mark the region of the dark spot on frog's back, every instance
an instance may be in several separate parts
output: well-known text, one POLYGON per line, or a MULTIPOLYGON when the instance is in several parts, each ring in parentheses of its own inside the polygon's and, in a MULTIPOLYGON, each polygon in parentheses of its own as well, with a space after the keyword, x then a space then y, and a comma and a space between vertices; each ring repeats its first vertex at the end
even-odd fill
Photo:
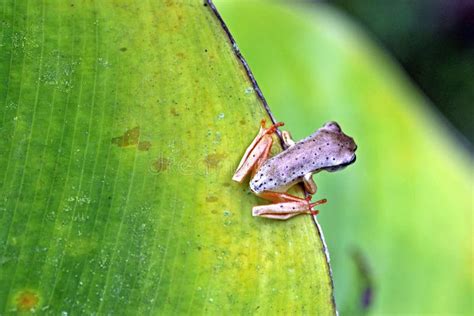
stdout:
POLYGON ((121 48, 120 49, 121 52, 126 52, 127 50, 127 48, 125 47, 123 47, 121 48))

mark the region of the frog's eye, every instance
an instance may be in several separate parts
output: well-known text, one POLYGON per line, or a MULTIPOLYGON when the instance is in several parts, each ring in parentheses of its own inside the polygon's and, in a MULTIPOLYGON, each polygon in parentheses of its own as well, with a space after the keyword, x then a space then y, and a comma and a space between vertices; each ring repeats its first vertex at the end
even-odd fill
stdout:
POLYGON ((333 121, 329 121, 331 122, 327 122, 324 126, 325 129, 330 131, 337 132, 341 132, 341 129, 338 123, 333 121))

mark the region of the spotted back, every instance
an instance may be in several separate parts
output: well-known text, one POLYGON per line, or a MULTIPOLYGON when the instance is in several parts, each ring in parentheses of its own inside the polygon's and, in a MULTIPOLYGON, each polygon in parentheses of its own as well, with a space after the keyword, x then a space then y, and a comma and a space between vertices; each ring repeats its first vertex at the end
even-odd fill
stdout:
POLYGON ((293 146, 264 162, 253 178, 250 182, 250 186, 253 191, 257 193, 265 191, 286 191, 291 186, 300 181, 305 174, 318 172, 322 170, 335 171, 347 166, 355 161, 355 153, 357 146, 352 138, 343 133, 339 125, 335 122, 328 122, 324 126, 308 137, 298 142, 293 146))

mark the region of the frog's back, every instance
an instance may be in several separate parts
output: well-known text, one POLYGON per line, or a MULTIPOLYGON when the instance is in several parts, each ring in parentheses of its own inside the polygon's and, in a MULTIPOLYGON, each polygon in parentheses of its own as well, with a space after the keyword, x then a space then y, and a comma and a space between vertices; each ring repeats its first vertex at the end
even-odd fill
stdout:
POLYGON ((354 151, 356 147, 353 139, 343 133, 337 123, 331 122, 308 137, 298 142, 293 146, 264 162, 253 178, 250 182, 250 186, 253 191, 257 193, 265 191, 285 191, 291 186, 298 182, 300 182, 305 174, 317 172, 320 170, 334 167, 349 162, 355 158, 354 151))
POLYGON ((257 193, 265 191, 286 191, 287 188, 302 180, 302 178, 305 174, 315 170, 322 164, 318 159, 312 159, 312 156, 316 158, 318 153, 314 151, 312 146, 304 139, 293 146, 264 162, 251 181, 250 186, 253 191, 257 193))

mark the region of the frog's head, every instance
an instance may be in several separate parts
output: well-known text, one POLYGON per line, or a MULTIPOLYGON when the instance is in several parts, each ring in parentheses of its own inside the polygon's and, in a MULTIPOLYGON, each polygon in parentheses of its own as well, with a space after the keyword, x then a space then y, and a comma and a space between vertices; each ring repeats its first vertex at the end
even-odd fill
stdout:
POLYGON ((317 131, 322 133, 327 141, 326 144, 329 144, 327 150, 329 158, 329 163, 322 169, 332 172, 340 170, 355 162, 356 158, 355 151, 357 150, 357 146, 353 138, 344 133, 338 123, 332 121, 327 123, 317 131))

